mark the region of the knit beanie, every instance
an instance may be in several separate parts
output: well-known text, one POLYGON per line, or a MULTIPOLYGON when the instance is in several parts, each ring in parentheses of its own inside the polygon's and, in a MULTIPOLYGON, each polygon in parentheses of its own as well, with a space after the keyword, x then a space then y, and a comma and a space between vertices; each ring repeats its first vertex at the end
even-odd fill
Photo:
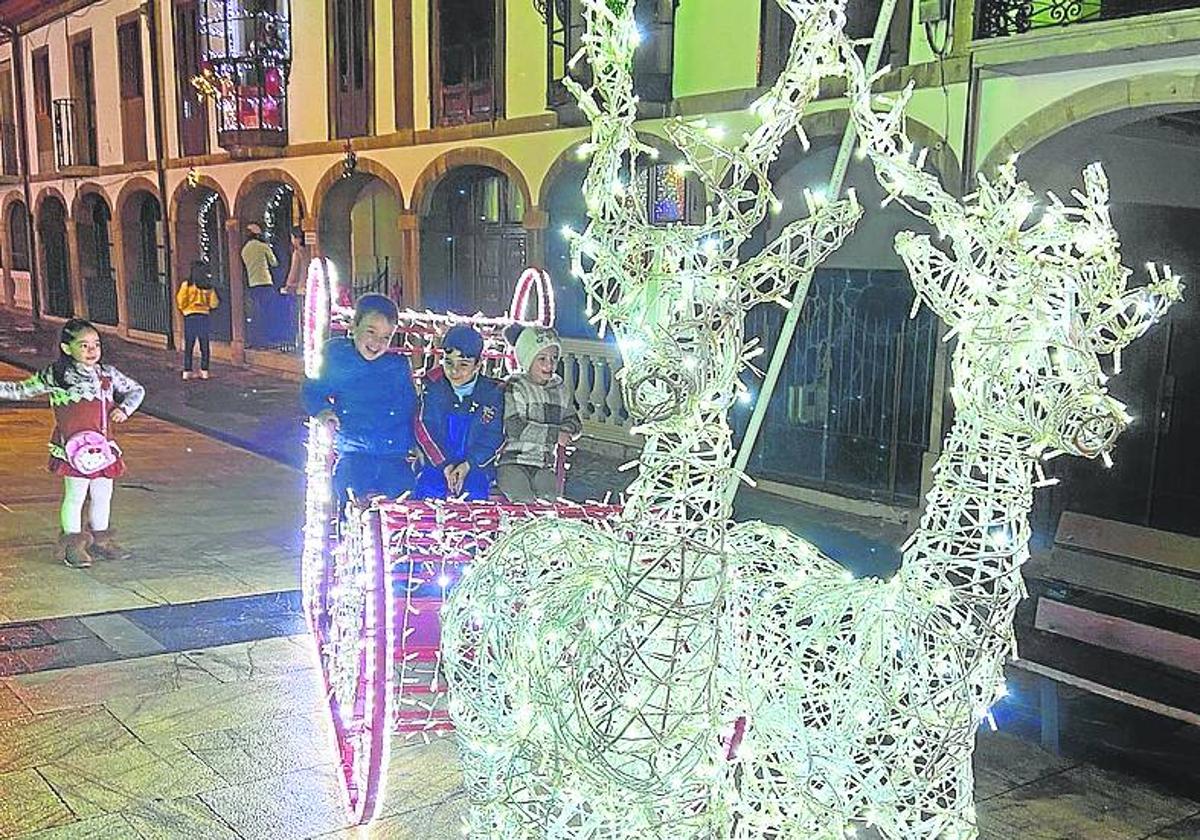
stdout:
POLYGON ((560 356, 562 351, 560 337, 554 329, 541 327, 525 327, 519 334, 514 344, 514 351, 521 371, 530 371, 534 358, 543 350, 550 347, 559 347, 560 356))
POLYGON ((448 353, 453 350, 457 350, 463 357, 477 359, 481 358, 484 347, 484 340, 481 334, 474 328, 466 324, 459 324, 450 328, 441 341, 441 347, 444 353, 448 353))

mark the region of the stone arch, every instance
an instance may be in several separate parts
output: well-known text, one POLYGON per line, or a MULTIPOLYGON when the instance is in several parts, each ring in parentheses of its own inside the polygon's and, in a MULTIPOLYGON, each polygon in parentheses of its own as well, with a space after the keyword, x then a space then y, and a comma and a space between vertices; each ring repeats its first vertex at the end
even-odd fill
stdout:
POLYGON ((264 184, 275 182, 286 184, 290 187, 299 206, 299 215, 304 218, 309 215, 307 211, 308 203, 301 186, 291 174, 285 170, 276 168, 265 168, 256 170, 246 177, 240 184, 232 207, 232 211, 235 218, 242 219, 246 211, 246 205, 249 198, 256 188, 264 184))
POLYGON ((1014 154, 1030 148, 1068 128, 1092 120, 1112 117, 1121 112, 1138 112, 1138 118, 1196 108, 1200 101, 1196 91, 1200 76, 1194 73, 1161 72, 1128 78, 1112 80, 1076 91, 1040 109, 1012 127, 989 151, 976 170, 989 173, 1014 154))
POLYGON ((162 199, 155 184, 147 178, 139 176, 126 181, 119 191, 113 207, 113 219, 118 220, 123 218, 128 201, 138 192, 148 192, 158 200, 161 208, 162 199))
POLYGON ((18 190, 8 190, 0 200, 0 216, 6 218, 10 208, 15 201, 24 204, 24 197, 22 192, 18 190))
POLYGON ((486 147, 469 147, 449 150, 435 159, 422 171, 413 188, 409 207, 422 216, 427 215, 435 188, 445 175, 455 168, 466 166, 480 166, 490 168, 503 174, 522 191, 526 209, 533 207, 533 197, 527 180, 522 172, 509 158, 497 151, 486 147))
POLYGON ((83 211, 84 200, 90 196, 97 196, 105 205, 111 217, 114 209, 112 201, 102 186, 93 182, 86 182, 79 185, 75 192, 74 198, 70 207, 70 216, 72 220, 78 222, 83 211))
POLYGON ((33 216, 36 224, 41 215, 41 212, 45 201, 51 197, 56 198, 60 201, 65 212, 73 205, 67 201, 64 195, 58 188, 51 186, 44 186, 38 193, 34 201, 34 211, 33 216))
POLYGON ((181 182, 172 193, 169 207, 171 220, 178 220, 178 209, 188 190, 199 188, 206 188, 216 193, 226 210, 230 207, 228 197, 224 189, 217 180, 201 173, 194 188, 187 180, 181 182))
MULTIPOLYGON (((928 162, 941 177, 943 189, 956 196, 961 191, 962 175, 962 165, 948 138, 942 135, 940 131, 910 116, 906 120, 906 132, 917 146, 928 149, 928 162)), ((802 127, 810 140, 826 140, 839 141, 844 132, 848 119, 848 112, 842 109, 813 113, 802 120, 802 127)), ((773 168, 781 163, 777 161, 773 168)))
MULTIPOLYGON (((588 138, 584 137, 572 142, 561 151, 551 164, 543 176, 539 184, 537 205, 540 209, 545 204, 549 191, 564 173, 578 166, 586 166, 586 162, 579 159, 575 151, 588 138)), ((667 138, 645 132, 638 132, 638 139, 659 151, 661 155, 680 155, 680 153, 667 138)))
MULTIPOLYGON (((374 176, 389 186, 393 191, 402 209, 406 207, 404 193, 399 181, 391 170, 381 163, 372 159, 359 157, 354 172, 374 176)), ((319 220, 324 202, 330 190, 346 176, 342 162, 338 161, 325 172, 314 190, 311 214, 312 220, 319 220)))

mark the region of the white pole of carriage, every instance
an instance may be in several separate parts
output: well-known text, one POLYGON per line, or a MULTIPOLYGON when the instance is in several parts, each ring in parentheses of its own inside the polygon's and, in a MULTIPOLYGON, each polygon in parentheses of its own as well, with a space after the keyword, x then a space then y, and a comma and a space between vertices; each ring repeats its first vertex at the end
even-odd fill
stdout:
MULTIPOLYGON (((754 447, 790 346, 812 278, 811 274, 798 284, 787 312, 774 351, 734 464, 734 469, 727 489, 726 504, 732 505, 754 447)), ((840 195, 856 139, 856 130, 848 111, 847 122, 826 194, 831 201, 840 195)), ((868 74, 874 73, 879 64, 895 10, 897 0, 883 0, 873 35, 873 39, 864 65, 868 74)))

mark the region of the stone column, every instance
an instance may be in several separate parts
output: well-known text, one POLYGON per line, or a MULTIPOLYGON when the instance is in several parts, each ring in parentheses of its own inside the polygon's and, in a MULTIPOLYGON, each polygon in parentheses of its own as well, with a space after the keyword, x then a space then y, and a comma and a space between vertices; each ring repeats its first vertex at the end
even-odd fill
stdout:
POLYGON ((417 212, 410 210, 400 212, 399 225, 402 248, 401 266, 402 278, 402 307, 417 309, 421 306, 420 249, 420 217, 417 212))
POLYGON ((78 230, 74 220, 68 217, 65 221, 65 237, 67 250, 68 278, 70 291, 73 302, 73 311, 81 317, 88 318, 90 314, 85 287, 79 250, 78 230))
POLYGON ((549 225, 549 214, 539 207, 531 207, 526 212, 522 221, 522 225, 526 231, 526 259, 527 265, 546 269, 546 232, 549 225))
POLYGON ((6 217, 0 220, 0 262, 2 262, 2 276, 0 284, 0 304, 10 308, 16 308, 16 301, 15 282, 11 274, 12 262, 12 255, 11 242, 6 217))
POLYGON ((111 232, 111 257, 112 261, 118 318, 118 334, 123 337, 128 337, 129 331, 128 273, 125 252, 124 232, 120 224, 119 217, 113 217, 111 232))
POLYGON ((240 220, 236 218, 228 218, 225 222, 225 234, 227 243, 230 305, 231 321, 231 359, 238 364, 245 364, 245 280, 241 257, 241 249, 244 243, 240 220))

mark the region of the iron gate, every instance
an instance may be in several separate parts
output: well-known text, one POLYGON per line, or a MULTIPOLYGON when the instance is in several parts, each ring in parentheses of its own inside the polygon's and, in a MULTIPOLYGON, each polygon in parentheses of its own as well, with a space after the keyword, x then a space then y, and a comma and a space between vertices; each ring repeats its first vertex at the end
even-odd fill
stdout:
MULTIPOLYGON (((919 496, 923 455, 928 448, 937 329, 934 317, 923 308, 912 321, 908 317, 913 292, 901 271, 829 270, 815 275, 789 353, 766 416, 762 433, 748 466, 755 476, 891 501, 913 501, 919 496)), ((775 346, 784 316, 781 306, 762 306, 750 313, 746 334, 760 337, 769 353, 775 346)), ((735 414, 735 428, 740 437, 748 419, 749 409, 735 414)))

